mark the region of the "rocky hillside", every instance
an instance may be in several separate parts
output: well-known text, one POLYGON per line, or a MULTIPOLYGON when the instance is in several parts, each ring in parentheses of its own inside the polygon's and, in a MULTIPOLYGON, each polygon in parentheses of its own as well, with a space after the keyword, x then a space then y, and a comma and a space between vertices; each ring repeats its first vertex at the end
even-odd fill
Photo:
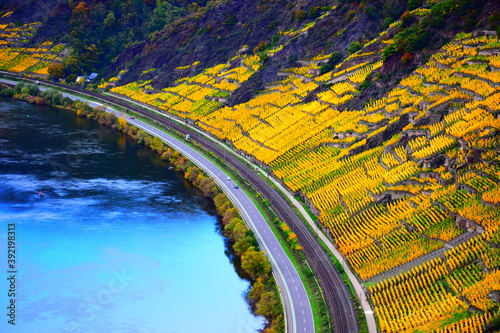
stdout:
POLYGON ((143 24, 121 23, 117 31, 129 37, 127 46, 100 58, 106 44, 87 44, 100 38, 88 35, 77 21, 92 16, 97 3, 68 5, 73 37, 55 36, 44 22, 8 24, 14 14, 7 11, 0 24, 5 36, 0 55, 0 68, 30 75, 53 75, 57 63, 63 78, 77 69, 100 70, 95 88, 156 107, 158 111, 189 122, 227 143, 265 168, 306 203, 367 288, 381 331, 487 332, 499 317, 500 227, 500 41, 500 2, 483 0, 337 1, 225 1, 188 6, 178 3, 179 16, 158 29, 146 30, 143 24))
POLYGON ((380 53, 386 62, 370 79, 376 78, 377 85, 363 84, 359 97, 344 106, 348 108, 357 108, 370 99, 379 97, 405 75, 424 63, 432 53, 447 42, 458 32, 493 28, 499 18, 491 18, 498 6, 497 2, 484 0, 429 1, 415 0, 375 0, 358 2, 318 0, 243 1, 237 0, 199 1, 190 4, 186 1, 133 1, 121 4, 109 0, 95 1, 73 1, 51 0, 37 1, 35 6, 30 1, 9 0, 0 3, 0 14, 11 14, 0 19, 0 23, 13 23, 17 25, 40 22, 28 45, 33 46, 47 41, 67 44, 69 56, 64 61, 64 76, 95 72, 101 73, 100 78, 108 79, 121 71, 119 84, 152 79, 151 86, 157 89, 173 86, 178 78, 199 74, 202 70, 227 61, 240 53, 259 54, 265 63, 249 82, 233 94, 228 103, 233 104, 243 101, 276 80, 281 70, 297 66, 298 60, 311 58, 321 53, 334 55, 333 59, 325 59, 321 70, 325 71, 340 60, 355 52, 401 17, 402 23, 394 34, 395 40, 380 53), (284 48, 271 57, 266 56, 267 50, 279 45, 284 48), (424 17, 411 11, 417 8, 430 9, 430 14, 424 17))

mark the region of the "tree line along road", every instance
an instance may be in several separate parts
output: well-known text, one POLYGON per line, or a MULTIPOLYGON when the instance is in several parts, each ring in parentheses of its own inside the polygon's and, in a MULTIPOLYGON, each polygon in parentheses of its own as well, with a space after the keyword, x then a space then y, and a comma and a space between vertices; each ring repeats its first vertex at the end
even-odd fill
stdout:
MULTIPOLYGON (((83 93, 108 103, 120 106, 147 117, 165 126, 169 127, 183 135, 190 134, 192 140, 219 157, 223 157, 227 163, 241 175, 245 175, 248 182, 270 202, 271 207, 276 213, 280 220, 286 222, 297 235, 308 262, 318 278, 321 287, 329 307, 330 314, 333 320, 335 332, 359 332, 359 326, 350 293, 328 255, 299 217, 293 210, 283 197, 249 167, 235 156, 225 153, 223 148, 213 141, 201 136, 196 136, 195 132, 167 118, 156 113, 130 104, 116 98, 89 91, 85 91, 60 84, 47 82, 47 84, 53 85, 79 93, 83 93)), ((295 333, 302 332, 291 328, 287 326, 287 331, 295 333)), ((279 286, 283 297, 284 293, 283 286, 279 286)), ((289 294, 294 294, 293 286, 289 294)), ((298 312, 297 316, 302 317, 302 313, 298 312)), ((292 315, 287 312, 287 316, 292 315)), ((291 318, 287 318, 288 323, 291 318)))

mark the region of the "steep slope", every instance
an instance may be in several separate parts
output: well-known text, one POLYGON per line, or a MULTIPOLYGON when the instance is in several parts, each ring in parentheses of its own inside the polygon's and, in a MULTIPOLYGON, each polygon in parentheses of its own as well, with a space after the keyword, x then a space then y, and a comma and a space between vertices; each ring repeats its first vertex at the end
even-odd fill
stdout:
POLYGON ((31 47, 48 40, 54 43, 63 43, 68 45, 69 56, 63 61, 65 73, 61 76, 78 75, 88 72, 100 72, 105 68, 128 46, 135 43, 140 43, 151 34, 162 29, 197 8, 202 8, 207 1, 199 0, 196 5, 189 5, 184 1, 139 0, 125 1, 102 0, 98 1, 79 1, 47 0, 37 1, 9 0, 0 3, 0 23, 9 23, 16 26, 28 23, 37 22, 37 29, 33 31, 29 42, 31 47))
MULTIPOLYGON (((266 49, 279 45, 287 45, 284 51, 267 60, 265 68, 259 73, 264 85, 276 80, 276 74, 280 69, 294 64, 296 60, 310 57, 322 52, 331 52, 336 49, 344 56, 351 42, 374 37, 381 29, 387 10, 382 9, 384 1, 372 1, 365 4, 353 3, 336 4, 331 1, 309 0, 299 1, 231 1, 209 2, 208 10, 199 10, 151 37, 146 44, 130 49, 116 63, 115 72, 125 69, 128 73, 122 76, 122 83, 144 79, 153 79, 152 86, 156 88, 163 88, 172 84, 176 79, 189 75, 197 74, 202 70, 227 61, 237 55, 239 51, 261 53, 266 49), (200 63, 186 71, 175 70, 178 66, 189 66, 195 61, 200 63), (142 72, 152 68, 157 69, 147 76, 141 75, 142 72), (285 33, 292 31, 297 33, 292 36, 285 33)), ((406 6, 405 2, 394 1, 395 15, 400 15, 406 6)))
MULTIPOLYGON (((392 45, 404 22, 398 21, 334 67, 333 71, 321 75, 321 68, 330 55, 322 54, 298 61, 299 66, 281 69, 276 76, 280 78, 246 103, 223 107, 224 99, 262 68, 256 55, 239 55, 224 64, 207 69, 198 75, 177 81, 177 86, 164 89, 162 93, 145 92, 146 82, 116 88, 112 90, 153 104, 180 117, 194 120, 200 127, 222 139, 228 140, 238 149, 270 167, 273 173, 317 209, 319 219, 330 231, 337 245, 362 280, 395 278, 369 287, 382 330, 395 332, 418 328, 425 331, 441 328, 450 331, 469 326, 480 332, 491 318, 498 315, 498 305, 487 296, 499 287, 496 278, 499 266, 498 239, 500 218, 496 196, 500 178, 498 174, 499 162, 497 158, 500 124, 497 119, 500 99, 497 60, 500 49, 497 32, 462 33, 433 55, 429 61, 401 81, 397 87, 358 110, 344 110, 346 103, 356 100, 367 77, 380 73, 395 60, 384 56, 385 45, 392 45), (226 94, 211 108, 199 108, 199 101, 212 99, 219 91, 226 94), (403 275, 391 269, 407 264, 403 275), (201 88, 218 90, 210 96, 201 88), (180 100, 168 98, 174 91, 180 100), (422 294, 434 296, 422 298, 422 294)), ((286 43, 264 50, 271 60, 287 49, 286 43)), ((298 35, 311 29, 312 25, 283 34, 298 35)), ((409 14, 425 17, 430 9, 417 9, 409 14)))
POLYGON ((107 70, 100 88, 156 106, 160 111, 186 120, 226 142, 270 171, 310 206, 360 279, 366 284, 382 331, 482 332, 488 323, 499 316, 498 291, 500 216, 499 204, 500 164, 500 44, 499 39, 500 5, 498 1, 452 0, 421 1, 396 2, 370 1, 332 4, 326 1, 219 1, 210 3, 153 35, 144 43, 135 44, 123 52, 107 70))

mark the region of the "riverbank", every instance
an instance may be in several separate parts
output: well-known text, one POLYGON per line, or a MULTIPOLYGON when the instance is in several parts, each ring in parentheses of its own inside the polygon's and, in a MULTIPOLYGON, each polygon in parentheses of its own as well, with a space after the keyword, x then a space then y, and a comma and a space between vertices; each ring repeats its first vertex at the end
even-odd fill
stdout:
POLYGON ((249 275, 252 281, 252 289, 248 292, 248 297, 256 313, 265 317, 268 321, 265 332, 276 332, 284 330, 283 317, 283 312, 275 282, 271 272, 271 266, 262 252, 257 249, 257 243, 252 233, 243 222, 235 207, 214 181, 180 153, 165 145, 161 139, 152 136, 141 129, 129 124, 125 117, 118 118, 114 115, 104 111, 104 107, 91 108, 86 102, 74 101, 67 97, 63 97, 60 93, 52 90, 41 91, 36 85, 20 83, 14 87, 3 87, 0 92, 2 95, 40 105, 49 105, 73 111, 79 116, 94 120, 109 127, 120 131, 128 135, 139 143, 147 146, 164 160, 168 161, 176 170, 183 173, 185 179, 202 191, 204 196, 213 200, 224 225, 224 234, 234 242, 233 247, 236 254, 240 256, 243 270, 249 275))
MULTIPOLYGON (((192 186, 148 148, 119 132, 64 110, 47 106, 37 106, 21 101, 0 97, 0 141, 2 145, 0 156, 0 214, 3 226, 14 222, 18 241, 16 303, 16 331, 21 332, 42 332, 105 333, 109 331, 147 333, 170 331, 184 332, 235 333, 242 327, 248 332, 257 332, 265 327, 265 318, 253 316, 244 295, 251 285, 228 259, 228 241, 222 234, 221 223, 210 200, 205 199, 200 190, 192 186), (122 279, 109 284, 117 272, 122 279)), ((14 329, 6 320, 0 322, 0 332, 9 332, 14 329)), ((0 283, 3 291, 9 281, 5 280, 0 283)), ((0 295, 2 304, 11 297, 0 295)))

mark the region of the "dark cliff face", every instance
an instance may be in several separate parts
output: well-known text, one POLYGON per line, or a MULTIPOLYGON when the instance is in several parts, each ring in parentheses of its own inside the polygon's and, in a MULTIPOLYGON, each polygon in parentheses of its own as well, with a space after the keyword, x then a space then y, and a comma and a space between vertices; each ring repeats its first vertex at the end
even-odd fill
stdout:
POLYGON ((123 59, 135 57, 134 64, 140 71, 130 70, 123 78, 124 83, 139 79, 141 71, 151 68, 159 69, 153 81, 153 87, 163 87, 178 78, 187 74, 173 69, 177 67, 189 65, 196 61, 200 61, 197 71, 224 62, 237 55, 243 46, 248 46, 250 52, 262 42, 269 42, 281 31, 285 31, 299 26, 303 23, 296 18, 296 12, 313 7, 327 6, 329 1, 321 1, 313 0, 297 2, 293 1, 273 1, 267 2, 232 0, 221 3, 202 13, 194 13, 160 33, 158 33, 143 44, 139 53, 126 53, 117 62, 116 67, 123 65, 123 59))
MULTIPOLYGON (((152 87, 159 88, 173 85, 176 79, 198 73, 204 69, 227 61, 239 53, 244 46, 250 54, 257 46, 264 44, 268 46, 284 45, 284 49, 266 62, 258 77, 240 89, 233 102, 247 99, 250 95, 245 89, 257 89, 277 79, 276 74, 282 69, 296 65, 296 60, 315 56, 321 52, 338 52, 344 57, 351 42, 371 38, 383 29, 382 22, 386 14, 383 8, 385 2, 378 0, 363 2, 340 2, 328 0, 273 0, 267 1, 243 0, 197 1, 204 6, 186 9, 177 21, 167 23, 162 31, 143 28, 151 23, 145 19, 124 21, 123 6, 112 0, 85 1, 85 7, 90 8, 88 16, 93 19, 103 10, 116 13, 116 24, 105 29, 116 29, 116 35, 108 36, 102 30, 106 20, 98 20, 91 26, 92 36, 87 35, 89 29, 79 28, 75 10, 82 1, 46 0, 4 0, 0 6, 0 11, 15 10, 8 21, 33 22, 43 22, 32 42, 37 43, 47 40, 70 43, 73 58, 77 58, 80 64, 67 72, 98 71, 106 79, 125 69, 126 73, 122 75, 119 84, 123 84, 140 79, 152 79, 152 87), (314 20, 316 26, 292 38, 282 33, 287 31, 300 29, 314 20), (176 70, 176 67, 189 65, 200 62, 188 70, 176 70), (91 55, 88 51, 92 45, 96 46, 96 55, 91 55), (323 19, 317 19, 328 11, 328 16, 323 19), (153 68, 157 69, 147 74, 142 73, 153 68), (101 34, 103 38, 91 38, 101 34), (121 30, 116 27, 121 24, 121 30)), ((133 0, 132 6, 144 7, 144 11, 153 18, 156 6, 153 0, 133 0)), ((407 0, 392 0, 396 8, 405 8, 407 0)), ((182 1, 168 1, 178 6, 182 1)))
POLYGON ((41 22, 52 16, 57 15, 57 9, 63 6, 68 6, 68 0, 2 0, 0 3, 0 10, 6 12, 13 11, 13 14, 7 19, 11 22, 20 21, 24 23, 33 22, 41 22))
MULTIPOLYGON (((313 57, 321 52, 330 53, 335 51, 344 56, 351 42, 373 37, 383 29, 381 15, 369 15, 365 7, 358 3, 341 5, 335 9, 330 9, 335 3, 331 1, 306 0, 302 1, 251 1, 232 0, 221 2, 203 13, 194 13, 163 31, 156 34, 143 43, 126 50, 109 69, 108 76, 123 69, 127 70, 120 83, 126 83, 140 79, 153 79, 152 84, 156 89, 171 85, 177 78, 195 74, 205 68, 226 62, 239 53, 244 45, 250 52, 261 43, 284 45, 284 49, 267 62, 258 79, 265 84, 275 81, 277 72, 281 69, 292 66, 295 60, 313 57), (279 33, 293 29, 297 29, 316 19, 315 26, 294 39, 279 33), (199 65, 187 72, 175 70, 176 67, 189 65, 199 61, 199 65), (144 76, 142 72, 152 68, 158 69, 153 73, 144 76), (318 16, 330 11, 328 18, 317 20, 318 16), (351 16, 345 16, 351 11, 351 16)), ((261 86, 252 81, 251 87, 261 86)))
POLYGON ((13 12, 9 15, 2 18, 2 23, 8 23, 23 24, 37 22, 42 23, 37 32, 30 42, 32 44, 42 43, 48 39, 55 42, 67 39, 69 28, 69 21, 71 13, 68 0, 2 0, 0 3, 0 16, 6 13, 13 12))
MULTIPOLYGON (((0 14, 13 10, 13 14, 4 20, 10 22, 43 22, 32 41, 33 45, 47 40, 69 43, 73 64, 68 62, 66 75, 97 71, 107 80, 122 70, 127 70, 120 77, 119 85, 138 80, 152 80, 152 86, 158 89, 174 85, 176 79, 197 74, 206 68, 226 62, 242 51, 252 53, 258 46, 261 50, 283 44, 283 49, 267 60, 257 74, 235 92, 227 103, 231 105, 247 100, 266 85, 277 80, 277 75, 282 69, 298 66, 297 60, 308 59, 321 53, 328 54, 336 52, 343 58, 347 57, 349 48, 354 41, 363 43, 373 38, 386 29, 389 23, 400 18, 411 9, 407 0, 367 0, 358 2, 323 0, 241 0, 197 1, 198 6, 188 4, 187 0, 169 0, 167 14, 159 15, 158 4, 153 0, 133 0, 129 1, 105 0, 70 1, 65 0, 5 0, 0 3, 0 14), (307 24, 315 24, 311 28, 292 37, 283 32, 301 30, 307 24), (196 61, 197 65, 181 70, 176 67, 193 65, 196 61), (76 10, 83 2, 82 11, 76 10), (151 69, 157 70, 142 73, 151 69)), ((360 97, 347 102, 344 108, 359 109, 368 99, 380 97, 410 71, 425 62, 431 51, 427 45, 423 50, 417 50, 411 54, 413 60, 404 65, 401 60, 405 52, 400 51, 385 59, 383 67, 374 72, 360 91, 360 97)), ((429 39, 433 49, 437 49, 465 25, 452 22, 460 22, 461 12, 448 17, 443 25, 436 28, 429 39)), ((469 17, 469 21, 484 28, 490 14, 498 10, 498 2, 485 0, 452 0, 467 3, 475 3, 474 17, 469 17)), ((414 18, 406 20, 402 27, 407 28, 419 20, 414 18)))

